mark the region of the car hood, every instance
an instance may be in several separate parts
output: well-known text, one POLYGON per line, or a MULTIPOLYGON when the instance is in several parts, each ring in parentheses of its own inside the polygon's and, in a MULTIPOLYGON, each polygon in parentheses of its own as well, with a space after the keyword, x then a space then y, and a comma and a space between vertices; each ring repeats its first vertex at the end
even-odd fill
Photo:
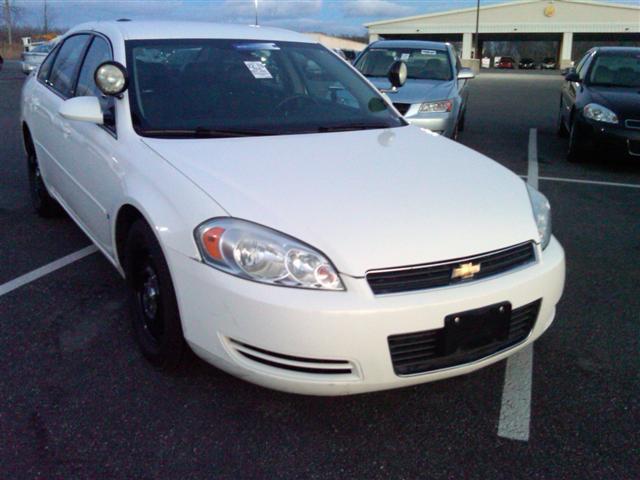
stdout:
POLYGON ((412 265, 445 260, 487 252, 536 238, 537 232, 524 182, 509 170, 462 145, 412 126, 399 128, 299 135, 213 139, 142 139, 145 143, 205 191, 232 216, 262 224, 302 240, 325 253, 342 273, 358 277, 370 269, 412 265))
POLYGON ((640 88, 601 87, 594 86, 590 88, 592 100, 610 109, 622 119, 640 119, 640 88))
MULTIPOLYGON (((421 103, 427 101, 432 101, 443 100, 453 97, 452 92, 455 86, 453 81, 423 80, 408 79, 404 85, 394 92, 385 92, 393 103, 421 103)), ((392 86, 386 78, 368 78, 377 88, 388 90, 392 86)))

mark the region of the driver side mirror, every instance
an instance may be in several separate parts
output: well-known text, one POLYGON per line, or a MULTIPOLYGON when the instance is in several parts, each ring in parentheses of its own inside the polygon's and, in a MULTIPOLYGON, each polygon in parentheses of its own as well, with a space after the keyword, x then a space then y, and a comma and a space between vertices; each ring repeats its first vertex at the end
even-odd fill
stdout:
POLYGON ((582 80, 579 75, 576 71, 571 71, 565 75, 565 80, 569 82, 575 82, 580 83, 582 80))
POLYGON ((98 98, 94 96, 83 96, 79 97, 74 97, 66 100, 60 105, 59 113, 64 119, 71 120, 80 121, 102 125, 104 122, 104 117, 100 103, 98 98))
POLYGON ((460 80, 466 80, 475 78, 475 74, 472 72, 474 71, 469 68, 462 68, 458 71, 457 78, 460 80))
POLYGON ((387 76, 389 81, 394 89, 402 87, 405 83, 407 79, 407 68, 406 63, 400 60, 393 63, 390 68, 387 76))

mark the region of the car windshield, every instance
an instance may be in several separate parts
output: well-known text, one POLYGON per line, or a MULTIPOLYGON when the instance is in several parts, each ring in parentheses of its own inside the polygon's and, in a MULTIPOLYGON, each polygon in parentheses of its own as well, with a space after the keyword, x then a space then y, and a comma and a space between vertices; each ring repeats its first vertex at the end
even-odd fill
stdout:
POLYGON ((134 127, 140 135, 167 137, 221 137, 307 133, 405 126, 405 121, 390 109, 379 93, 352 71, 348 64, 320 45, 308 43, 240 40, 198 39, 194 40, 138 40, 126 42, 130 102, 134 127))
POLYGON ((42 44, 32 48, 30 51, 36 53, 46 53, 50 52, 53 47, 54 46, 50 43, 45 43, 47 44, 42 44))
POLYGON ((546 63, 554 63, 555 61, 555 59, 551 57, 548 57, 544 58, 543 62, 546 63))
POLYGON ((593 85, 636 88, 640 86, 640 51, 632 51, 622 52, 602 52, 598 54, 590 70, 588 80, 588 84, 593 85))
POLYGON ((452 71, 449 54, 446 50, 442 50, 426 48, 370 48, 358 59, 355 65, 358 70, 368 77, 386 77, 391 66, 395 61, 402 60, 407 64, 408 79, 436 80, 447 81, 452 80, 452 71))

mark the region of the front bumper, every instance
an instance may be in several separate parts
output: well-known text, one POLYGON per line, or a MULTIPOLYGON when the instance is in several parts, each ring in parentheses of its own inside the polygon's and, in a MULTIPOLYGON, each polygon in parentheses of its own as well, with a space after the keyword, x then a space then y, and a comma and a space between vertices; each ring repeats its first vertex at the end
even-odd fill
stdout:
POLYGON ((27 75, 37 69, 38 65, 36 65, 29 63, 23 61, 21 64, 22 72, 27 75))
POLYGON ((587 150, 593 150, 598 156, 606 158, 613 157, 629 157, 640 161, 640 129, 627 128, 619 125, 612 125, 601 122, 597 122, 581 117, 579 124, 581 138, 588 143, 587 150))
POLYGON ((564 287, 565 271, 564 251, 553 237, 551 242, 535 264, 506 274, 456 286, 402 294, 374 296, 364 278, 342 277, 347 289, 343 292, 326 292, 270 286, 244 280, 221 272, 176 252, 168 252, 167 256, 174 280, 186 340, 197 355, 216 366, 245 380, 267 387, 288 392, 317 395, 345 395, 408 386, 468 373, 503 359, 538 338, 551 324, 564 287), (388 343, 388 336, 418 331, 442 328, 447 315, 508 301, 516 308, 538 299, 542 299, 539 315, 534 327, 527 339, 514 347, 467 364, 411 376, 399 376, 394 373, 388 343), (323 359, 313 365, 304 359, 323 359), (331 369, 344 370, 342 374, 333 374, 331 369), (292 368, 280 368, 277 364, 284 364, 292 368))
POLYGON ((412 124, 422 128, 425 128, 444 136, 451 138, 453 135, 455 127, 455 117, 454 112, 432 113, 419 113, 418 110, 420 105, 416 104, 411 107, 405 115, 404 118, 412 124))

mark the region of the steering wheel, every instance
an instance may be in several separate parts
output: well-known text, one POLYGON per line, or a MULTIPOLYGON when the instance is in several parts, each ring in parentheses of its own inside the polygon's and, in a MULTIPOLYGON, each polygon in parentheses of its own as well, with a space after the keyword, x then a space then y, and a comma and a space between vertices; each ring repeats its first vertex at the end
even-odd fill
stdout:
POLYGON ((286 98, 277 104, 276 110, 283 111, 285 117, 288 117, 291 112, 290 109, 301 110, 307 106, 317 106, 318 102, 310 96, 306 95, 299 94, 295 94, 286 98))

